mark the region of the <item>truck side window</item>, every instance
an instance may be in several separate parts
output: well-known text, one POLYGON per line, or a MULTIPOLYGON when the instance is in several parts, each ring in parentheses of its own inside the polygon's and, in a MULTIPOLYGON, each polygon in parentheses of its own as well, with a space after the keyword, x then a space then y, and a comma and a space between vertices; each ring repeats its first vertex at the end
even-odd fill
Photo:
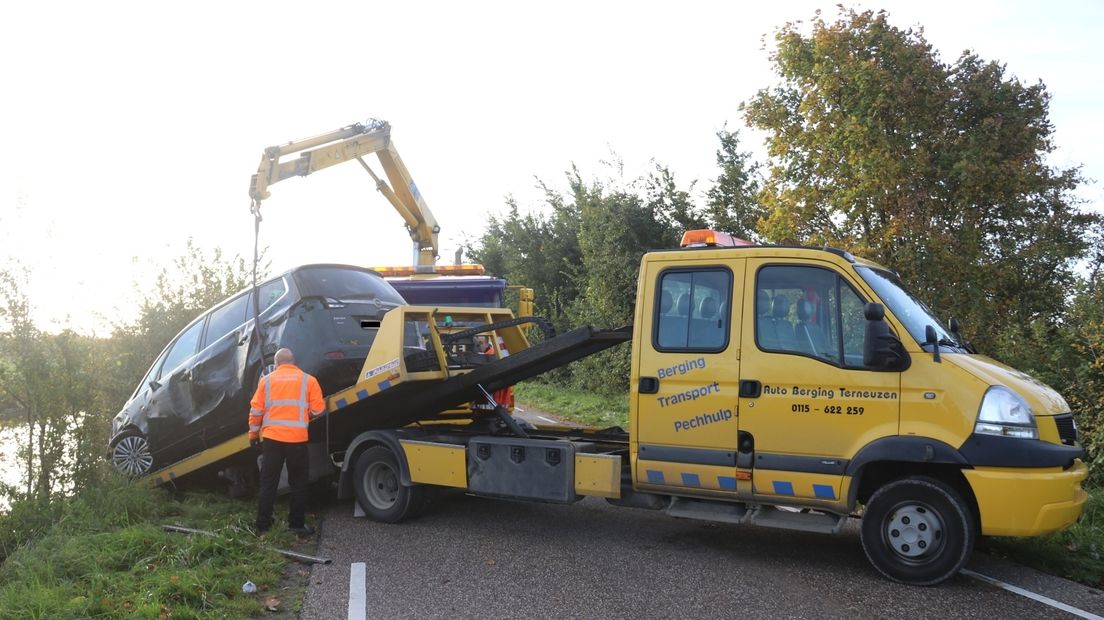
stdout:
POLYGON ((657 350, 720 351, 726 347, 728 339, 732 276, 729 270, 718 268, 666 270, 661 276, 659 290, 657 295, 653 327, 654 346, 657 350))
POLYGON ((764 266, 757 275, 755 320, 757 344, 761 350, 805 355, 843 366, 862 366, 862 342, 864 326, 863 301, 839 275, 827 269, 808 266, 779 266, 764 266))

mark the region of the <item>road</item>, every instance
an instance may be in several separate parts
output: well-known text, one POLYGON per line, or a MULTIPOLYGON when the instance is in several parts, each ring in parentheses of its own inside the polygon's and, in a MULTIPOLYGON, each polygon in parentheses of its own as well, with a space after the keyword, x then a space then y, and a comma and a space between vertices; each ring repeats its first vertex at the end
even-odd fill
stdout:
MULTIPOLYGON (((858 539, 857 521, 835 536, 672 519, 661 512, 614 507, 594 497, 569 506, 489 500, 452 492, 441 495, 424 516, 402 524, 386 525, 355 516, 352 501, 337 502, 324 512, 317 555, 332 559, 332 564, 314 566, 301 617, 308 619, 355 618, 510 618, 533 617, 582 618, 970 618, 997 619, 1078 617, 1065 611, 963 574, 934 589, 897 585, 881 577, 867 562, 858 539)), ((1081 618, 1104 614, 1104 593, 976 553, 969 569, 1081 611, 1081 618)))

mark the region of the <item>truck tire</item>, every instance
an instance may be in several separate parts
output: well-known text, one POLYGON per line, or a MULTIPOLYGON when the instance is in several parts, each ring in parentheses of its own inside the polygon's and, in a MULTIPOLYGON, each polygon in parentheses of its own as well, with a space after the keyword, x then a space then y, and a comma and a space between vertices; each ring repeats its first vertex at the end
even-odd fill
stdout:
POLYGON ((353 480, 356 498, 368 517, 376 521, 388 523, 397 523, 417 516, 426 506, 426 488, 420 485, 405 486, 401 483, 398 459, 388 447, 376 445, 367 449, 357 458, 353 480))
POLYGON ((928 477, 911 477, 892 481, 876 491, 867 503, 861 525, 861 542, 867 558, 876 569, 891 580, 911 585, 926 586, 938 584, 957 574, 971 554, 976 536, 970 509, 959 493, 944 483, 928 477))

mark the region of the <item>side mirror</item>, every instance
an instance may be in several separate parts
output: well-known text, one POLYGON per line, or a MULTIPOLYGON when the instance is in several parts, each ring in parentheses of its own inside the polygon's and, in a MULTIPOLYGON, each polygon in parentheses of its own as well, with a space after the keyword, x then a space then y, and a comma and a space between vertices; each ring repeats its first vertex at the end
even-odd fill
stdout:
POLYGON ((960 331, 960 322, 955 318, 953 317, 949 319, 949 329, 953 334, 958 335, 960 331))
POLYGON ((864 365, 871 368, 891 370, 899 370, 903 368, 906 359, 901 342, 890 330, 889 326, 884 320, 884 305, 873 303, 867 303, 864 309, 864 314, 867 320, 864 336, 863 349, 864 365))
POLYGON ((155 380, 150 380, 148 384, 151 389, 151 390, 155 391, 161 388, 161 384, 155 380))
POLYGON ((939 348, 938 337, 934 327, 930 324, 925 327, 925 344, 933 346, 933 361, 937 363, 941 363, 940 350, 939 348))

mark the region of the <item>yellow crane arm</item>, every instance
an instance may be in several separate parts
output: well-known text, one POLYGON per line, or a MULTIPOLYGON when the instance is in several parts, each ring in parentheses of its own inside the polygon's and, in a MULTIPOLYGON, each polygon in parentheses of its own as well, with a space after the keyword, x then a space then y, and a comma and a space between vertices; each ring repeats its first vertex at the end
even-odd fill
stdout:
POLYGON ((439 226, 425 202, 390 138, 390 124, 384 121, 370 120, 306 139, 266 148, 257 171, 251 178, 250 193, 255 209, 259 210, 261 201, 270 196, 269 186, 292 176, 305 176, 322 169, 356 159, 372 177, 377 188, 400 214, 413 241, 418 270, 431 271, 437 258, 439 226), (388 181, 381 180, 362 158, 373 153, 377 155, 388 181), (281 161, 285 156, 298 154, 298 158, 281 161))

